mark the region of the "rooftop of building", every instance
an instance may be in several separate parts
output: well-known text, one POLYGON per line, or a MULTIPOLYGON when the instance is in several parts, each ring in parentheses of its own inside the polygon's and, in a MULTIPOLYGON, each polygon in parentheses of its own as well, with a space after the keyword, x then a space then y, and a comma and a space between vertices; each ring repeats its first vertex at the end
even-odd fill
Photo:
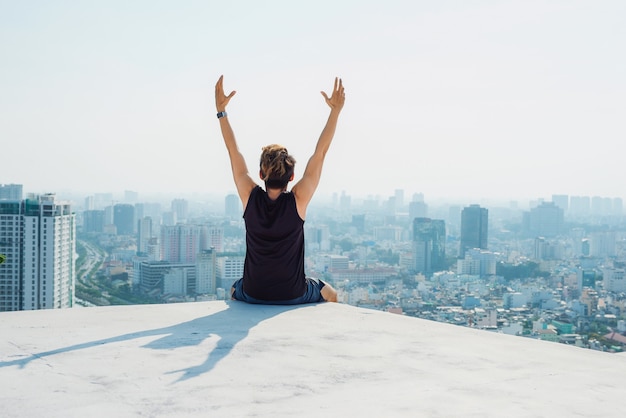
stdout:
POLYGON ((529 417, 562 416, 615 417, 624 415, 622 403, 626 355, 606 353, 564 345, 489 332, 339 304, 321 304, 292 307, 246 305, 239 302, 215 301, 161 305, 118 306, 0 313, 0 405, 2 417, 178 417, 259 417, 358 416, 411 417, 529 417))

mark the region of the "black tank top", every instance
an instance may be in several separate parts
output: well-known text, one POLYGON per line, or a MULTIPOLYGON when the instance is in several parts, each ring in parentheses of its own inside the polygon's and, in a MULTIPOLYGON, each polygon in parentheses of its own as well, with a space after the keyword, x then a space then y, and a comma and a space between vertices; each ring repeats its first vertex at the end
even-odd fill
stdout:
POLYGON ((284 192, 276 200, 272 201, 261 187, 257 186, 252 190, 243 216, 246 227, 246 254, 243 273, 243 289, 248 295, 257 299, 269 301, 288 300, 302 296, 305 292, 306 288, 304 265, 304 221, 300 217, 297 211, 295 197, 292 192, 284 192))

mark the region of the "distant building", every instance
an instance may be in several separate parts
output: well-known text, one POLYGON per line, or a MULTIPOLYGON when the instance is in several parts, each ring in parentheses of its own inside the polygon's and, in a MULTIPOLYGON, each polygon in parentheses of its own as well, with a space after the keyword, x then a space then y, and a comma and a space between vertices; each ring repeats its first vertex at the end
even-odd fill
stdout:
POLYGON ((22 200, 23 190, 23 186, 20 184, 0 184, 0 200, 22 200))
POLYGON ((463 209, 461 213, 461 225, 460 248, 459 255, 461 259, 465 256, 465 252, 469 249, 476 248, 484 250, 488 248, 488 210, 479 206, 480 205, 473 204, 463 209))
POLYGON ((223 253, 217 255, 217 272, 216 270, 217 278, 217 285, 221 288, 225 289, 229 296, 229 291, 235 281, 243 277, 243 269, 245 257, 244 253, 223 253))
POLYGON ((115 225, 118 235, 131 235, 135 233, 134 214, 134 206, 130 204, 116 204, 113 208, 113 224, 115 225))
POLYGON ((175 218, 177 223, 186 223, 188 220, 188 201, 185 199, 174 199, 171 203, 171 211, 175 214, 175 218))
POLYGON ((603 268, 603 280, 604 290, 611 292, 620 293, 626 292, 626 274, 624 268, 603 268))
POLYGON ((351 208, 351 197, 344 192, 346 191, 342 191, 339 201, 340 210, 342 213, 346 213, 350 212, 351 208))
POLYGON ((527 296, 520 292, 515 292, 513 293, 505 293, 503 296, 503 307, 506 309, 523 308, 528 302, 527 296))
POLYGON ((154 297, 159 297, 164 295, 181 296, 187 295, 190 292, 191 288, 195 288, 195 280, 196 268, 195 264, 183 263, 172 263, 165 261, 142 261, 134 267, 140 271, 135 271, 135 275, 139 278, 139 282, 141 291, 154 297))
POLYGON ((178 224, 174 226, 161 226, 161 252, 160 250, 162 260, 174 263, 195 263, 197 254, 203 249, 201 239, 202 230, 201 226, 195 225, 178 224))
POLYGON ((353 283, 367 284, 376 283, 382 283, 394 276, 397 275, 397 270, 393 268, 384 268, 381 267, 377 268, 349 269, 333 269, 329 270, 330 276, 333 282, 346 281, 353 283))
POLYGON ((616 256, 616 246, 617 242, 615 230, 610 230, 608 231, 599 231, 591 233, 589 244, 589 254, 593 257, 603 258, 616 256))
POLYGON ((565 214, 567 214, 569 210, 569 196, 567 195, 560 195, 554 194, 556 195, 552 195, 552 201, 555 205, 563 210, 565 214))
POLYGON ((202 227, 201 236, 202 240, 201 244, 203 249, 213 249, 218 252, 222 252, 224 248, 224 229, 217 226, 205 225, 202 227))
POLYGON ((560 260, 563 256, 563 250, 562 246, 557 242, 553 242, 548 240, 544 237, 535 237, 534 254, 534 260, 542 261, 545 260, 560 260))
POLYGON ((445 242, 446 238, 445 223, 443 220, 433 220, 429 218, 415 218, 413 221, 413 234, 414 272, 430 275, 434 272, 445 269, 445 242))
POLYGON ((306 246, 305 248, 307 252, 314 251, 330 251, 330 230, 328 225, 320 225, 316 226, 305 226, 305 234, 306 246))
MULTIPOLYGON (((497 327, 497 313, 496 309, 490 308, 477 308, 473 308, 474 312, 474 326, 478 328, 493 328, 497 327)), ((480 306, 479 304, 475 306, 480 306)), ((471 307, 467 309, 472 309, 471 307)))
POLYGON ((555 237, 563 233, 564 217, 564 210, 556 205, 554 202, 542 202, 540 205, 532 209, 524 214, 524 222, 526 230, 531 236, 555 237))
POLYGON ((23 200, 0 201, 0 252, 6 256, 6 260, 0 267, 0 311, 69 308, 74 305, 75 267, 75 252, 76 236, 75 217, 68 202, 57 201, 52 193, 23 200))
POLYGON ((388 225, 386 226, 382 226, 374 227, 374 240, 378 242, 382 241, 399 242, 402 238, 403 232, 403 228, 396 226, 388 225))
POLYGON ((495 254, 489 251, 474 248, 466 251, 464 258, 457 260, 457 274, 464 275, 473 275, 483 277, 491 276, 496 274, 496 258, 495 254))
POLYGON ((212 248, 207 250, 203 250, 196 258, 196 279, 195 294, 215 294, 217 286, 217 271, 216 252, 212 248))
POLYGON ((111 206, 113 202, 113 194, 111 193, 96 193, 94 196, 94 208, 97 209, 102 209, 106 207, 107 206, 111 206))
POLYGON ((606 197, 596 196, 591 197, 591 211, 593 216, 601 218, 613 215, 613 199, 606 197))
POLYGON ((331 254, 332 255, 322 255, 317 258, 316 270, 320 271, 337 270, 345 270, 349 269, 350 264, 349 259, 347 256, 331 254))
POLYGON ((153 233, 158 234, 162 216, 161 203, 138 203, 134 205, 135 209, 135 219, 140 220, 146 217, 150 217, 152 220, 153 233))
POLYGON ((428 215, 428 206, 425 202, 421 201, 411 201, 409 204, 409 218, 411 222, 416 218, 426 218, 428 215))
POLYGON ((583 269, 581 268, 577 270, 577 287, 581 292, 584 288, 588 288, 595 289, 596 283, 596 274, 595 270, 591 269, 583 269))
POLYGON ((86 196, 84 200, 84 205, 83 209, 84 211, 93 210, 95 209, 95 203, 94 196, 86 196))
POLYGON ((351 226, 355 228, 357 232, 362 233, 365 231, 365 215, 363 214, 360 214, 356 215, 352 215, 352 217, 351 226))
POLYGON ((239 198, 236 194, 228 194, 225 198, 225 216, 233 220, 238 219, 242 217, 241 202, 239 198))
POLYGON ((125 191, 124 192, 124 202, 127 203, 136 203, 139 197, 139 193, 135 191, 131 191, 127 190, 125 191))
POLYGON ((104 210, 87 210, 83 212, 83 231, 86 233, 102 233, 104 229, 104 219, 105 215, 104 210))
POLYGON ((154 236, 153 231, 153 225, 151 217, 144 217, 138 221, 138 225, 137 232, 138 230, 137 239, 137 253, 142 254, 147 254, 150 241, 154 236))
POLYGON ((577 219, 589 217, 591 213, 591 199, 587 196, 571 196, 569 204, 569 212, 572 217, 577 219))

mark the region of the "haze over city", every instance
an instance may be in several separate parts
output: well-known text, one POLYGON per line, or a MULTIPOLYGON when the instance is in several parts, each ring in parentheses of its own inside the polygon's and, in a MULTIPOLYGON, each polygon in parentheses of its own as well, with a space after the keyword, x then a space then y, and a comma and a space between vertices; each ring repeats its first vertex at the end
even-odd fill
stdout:
POLYGON ((330 91, 335 75, 344 79, 347 99, 317 193, 390 194, 397 188, 422 193, 428 198, 548 198, 553 194, 623 197, 623 156, 617 150, 625 137, 626 51, 625 2, 535 1, 423 2, 396 1, 238 2, 197 1, 183 2, 0 2, 0 133, 2 152, 1 183, 21 183, 28 192, 115 192, 134 189, 140 193, 226 193, 234 191, 227 155, 215 116, 213 87, 220 74, 225 74, 225 89, 238 91, 227 110, 251 172, 255 174, 261 146, 275 142, 285 144, 298 161, 296 177, 300 176, 329 111, 319 91, 330 91))

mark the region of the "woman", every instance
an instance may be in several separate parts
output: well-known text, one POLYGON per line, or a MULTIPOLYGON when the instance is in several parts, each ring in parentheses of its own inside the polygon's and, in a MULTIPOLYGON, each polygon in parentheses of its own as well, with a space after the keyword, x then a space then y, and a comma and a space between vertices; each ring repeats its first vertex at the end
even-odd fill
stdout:
POLYGON ((304 270, 304 224, 307 208, 319 183, 324 160, 333 138, 339 115, 344 105, 345 95, 342 80, 335 77, 334 87, 330 98, 325 92, 321 92, 330 109, 328 120, 319 138, 314 152, 307 164, 302 178, 287 192, 287 185, 294 177, 295 159, 289 155, 285 147, 275 144, 264 147, 261 155, 259 175, 265 184, 265 190, 257 185, 249 173, 244 158, 238 148, 235 137, 226 112, 227 105, 236 92, 225 95, 222 75, 215 86, 215 96, 218 120, 230 160, 234 181, 244 209, 244 219, 246 227, 246 255, 244 265, 243 277, 235 282, 231 290, 232 299, 251 303, 274 304, 290 304, 313 303, 326 301, 337 302, 337 292, 329 285, 319 280, 306 277, 304 270))

